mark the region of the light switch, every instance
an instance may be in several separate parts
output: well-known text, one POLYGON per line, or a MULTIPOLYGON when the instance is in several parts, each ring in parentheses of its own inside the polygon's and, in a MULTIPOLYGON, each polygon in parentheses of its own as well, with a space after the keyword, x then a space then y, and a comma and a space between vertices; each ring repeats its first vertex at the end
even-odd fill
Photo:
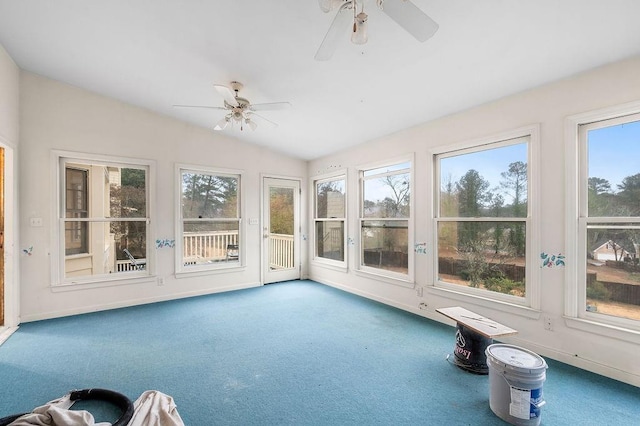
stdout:
POLYGON ((249 221, 249 225, 258 225, 259 223, 258 219, 256 218, 250 218, 249 221))

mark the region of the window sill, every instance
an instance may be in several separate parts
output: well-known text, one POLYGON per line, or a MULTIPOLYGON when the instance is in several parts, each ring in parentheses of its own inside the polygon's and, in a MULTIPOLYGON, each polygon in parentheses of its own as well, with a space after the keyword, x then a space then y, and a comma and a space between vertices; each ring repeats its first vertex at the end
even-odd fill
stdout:
POLYGON ((397 285, 402 287, 414 289, 415 287, 415 282, 406 277, 406 279, 389 276, 368 271, 369 270, 354 270, 355 274, 364 277, 372 279, 389 284, 397 285))
POLYGON ((348 268, 349 267, 345 266, 343 262, 329 263, 329 261, 323 260, 321 260, 317 258, 316 258, 312 260, 312 265, 315 266, 340 272, 346 273, 348 272, 348 268))
POLYGON ((219 274, 232 273, 242 272, 246 270, 246 266, 242 265, 235 265, 229 266, 205 269, 182 270, 178 272, 177 271, 175 275, 176 279, 185 278, 203 276, 219 274))
POLYGON ((426 289, 428 293, 446 298, 479 306, 520 316, 530 319, 538 320, 541 315, 541 311, 536 310, 529 307, 495 299, 480 296, 443 288, 431 286, 427 286, 426 289))
POLYGON ((50 285, 51 292, 62 292, 107 287, 138 284, 150 282, 155 282, 157 276, 151 275, 144 275, 146 276, 130 277, 121 277, 88 281, 65 282, 50 285))
POLYGON ((564 316, 565 322, 567 327, 590 333, 596 334, 636 344, 640 344, 640 331, 633 330, 626 328, 586 319, 564 316))

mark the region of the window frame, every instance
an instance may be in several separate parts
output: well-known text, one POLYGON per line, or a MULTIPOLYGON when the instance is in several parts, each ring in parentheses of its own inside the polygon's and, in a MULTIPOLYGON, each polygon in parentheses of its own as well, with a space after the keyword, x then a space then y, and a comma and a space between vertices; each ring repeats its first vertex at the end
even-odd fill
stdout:
POLYGON ((640 217, 588 217, 588 158, 587 135, 589 130, 608 127, 628 122, 640 120, 640 102, 630 103, 570 116, 565 120, 566 194, 567 227, 566 232, 567 258, 575 260, 575 267, 565 268, 565 305, 564 310, 567 326, 588 332, 616 338, 640 344, 640 321, 586 311, 586 276, 587 230, 588 225, 600 223, 633 223, 640 224, 640 217))
POLYGON ((175 168, 176 199, 175 206, 175 265, 176 277, 182 277, 202 275, 224 272, 236 271, 245 269, 245 245, 244 208, 243 171, 198 165, 176 163, 175 168), (184 221, 194 221, 194 219, 184 219, 182 208, 182 179, 183 173, 190 173, 226 177, 236 177, 238 181, 237 192, 237 218, 212 218, 196 219, 205 222, 217 222, 238 221, 238 235, 237 239, 239 250, 233 255, 237 257, 237 262, 217 262, 205 264, 186 266, 183 258, 184 244, 184 221))
MULTIPOLYGON (((415 252, 414 248, 415 236, 415 213, 416 195, 415 190, 416 186, 415 177, 415 155, 411 154, 390 159, 385 161, 365 164, 357 167, 358 183, 357 241, 355 242, 358 252, 355 271, 361 275, 404 287, 413 288, 415 284, 415 252), (407 221, 407 253, 408 257, 407 274, 400 273, 380 268, 375 268, 364 265, 363 240, 362 225, 364 221, 377 221, 407 221), (364 214, 365 178, 365 173, 387 167, 391 168, 405 163, 409 163, 409 167, 385 173, 382 175, 409 173, 410 183, 410 193, 409 216, 405 218, 388 218, 368 217, 364 214)), ((376 174, 371 178, 378 178, 381 174, 376 174)))
POLYGON ((343 170, 333 173, 316 176, 311 179, 312 185, 312 192, 313 196, 311 204, 313 218, 312 223, 313 228, 312 233, 312 240, 313 254, 312 261, 320 265, 339 268, 343 270, 347 270, 348 260, 347 240, 348 232, 348 179, 347 172, 343 170), (318 218, 318 205, 317 192, 318 184, 320 184, 333 181, 344 181, 344 216, 337 218, 318 218), (318 255, 316 228, 317 222, 342 222, 343 228, 343 239, 342 243, 343 257, 342 261, 334 259, 325 258, 318 255))
POLYGON ((429 187, 433 192, 432 203, 431 226, 433 261, 431 268, 431 284, 425 288, 430 292, 465 302, 470 302, 495 309, 499 309, 530 318, 538 318, 540 314, 540 268, 535 265, 540 252, 539 243, 540 227, 539 207, 540 203, 539 190, 539 144, 540 124, 534 124, 472 140, 436 147, 429 151, 429 160, 432 168, 431 181, 429 187), (493 217, 463 218, 464 221, 490 222, 503 221, 512 222, 516 219, 525 223, 526 228, 525 257, 525 297, 521 297, 444 282, 438 279, 438 223, 459 222, 459 217, 440 217, 440 172, 439 159, 466 153, 471 153, 518 144, 517 139, 529 138, 527 149, 527 213, 525 218, 507 218, 493 217))
POLYGON ((51 253, 51 269, 50 286, 53 291, 62 291, 80 286, 86 288, 133 283, 152 280, 155 276, 156 261, 153 240, 155 229, 153 218, 155 217, 155 170, 156 164, 153 160, 56 150, 51 150, 51 172, 52 192, 55 196, 55 201, 52 205, 52 218, 51 237, 54 247, 51 253), (145 170, 145 190, 146 216, 138 218, 106 217, 93 217, 90 206, 91 188, 91 170, 87 169, 88 218, 83 218, 86 223, 125 222, 144 222, 146 227, 146 267, 142 270, 138 270, 109 274, 91 275, 65 278, 65 261, 69 259, 91 256, 89 247, 86 253, 71 254, 67 255, 65 248, 65 226, 68 221, 66 217, 66 174, 67 164, 72 168, 79 169, 78 165, 126 167, 145 170))

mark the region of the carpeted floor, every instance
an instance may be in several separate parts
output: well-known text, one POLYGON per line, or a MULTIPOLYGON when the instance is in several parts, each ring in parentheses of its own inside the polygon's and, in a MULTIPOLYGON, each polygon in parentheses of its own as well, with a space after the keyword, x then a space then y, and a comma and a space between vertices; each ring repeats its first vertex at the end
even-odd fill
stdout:
MULTIPOLYGON (((186 425, 496 425, 505 424, 490 411, 488 377, 466 373, 444 360, 453 349, 455 329, 393 308, 310 281, 293 281, 251 289, 25 324, 0 347, 0 417, 26 411, 77 388, 106 388, 123 393, 133 400, 150 388, 172 395, 186 425)), ((544 386, 545 405, 542 410, 542 425, 617 425, 636 424, 640 418, 640 389, 553 361, 548 359, 549 368, 544 386)), ((91 407, 98 420, 107 420, 115 413, 104 407, 91 407)))

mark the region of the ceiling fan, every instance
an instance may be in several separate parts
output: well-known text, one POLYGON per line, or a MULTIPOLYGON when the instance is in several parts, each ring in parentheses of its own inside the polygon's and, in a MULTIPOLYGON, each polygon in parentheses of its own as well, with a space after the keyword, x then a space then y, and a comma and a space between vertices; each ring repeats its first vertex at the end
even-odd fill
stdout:
POLYGON ((214 87, 224 100, 224 106, 184 105, 173 105, 174 107, 214 109, 227 111, 226 115, 215 124, 214 129, 220 131, 225 129, 229 124, 234 125, 239 125, 241 131, 247 126, 252 130, 257 129, 257 124, 252 117, 257 117, 277 127, 276 123, 256 113, 256 111, 277 110, 287 109, 291 107, 291 103, 287 102, 280 102, 252 104, 245 98, 239 96, 238 93, 243 87, 242 83, 236 81, 232 81, 229 87, 224 85, 214 84, 214 87))
MULTIPOLYGON (((364 44, 368 41, 367 28, 368 15, 364 11, 364 0, 318 0, 321 10, 326 13, 336 9, 339 9, 315 56, 316 60, 322 61, 330 59, 336 49, 341 37, 345 34, 351 23, 351 41, 355 44, 364 44)), ((437 23, 428 16, 409 0, 375 0, 377 7, 419 41, 424 42, 435 34, 439 27, 437 23)))

